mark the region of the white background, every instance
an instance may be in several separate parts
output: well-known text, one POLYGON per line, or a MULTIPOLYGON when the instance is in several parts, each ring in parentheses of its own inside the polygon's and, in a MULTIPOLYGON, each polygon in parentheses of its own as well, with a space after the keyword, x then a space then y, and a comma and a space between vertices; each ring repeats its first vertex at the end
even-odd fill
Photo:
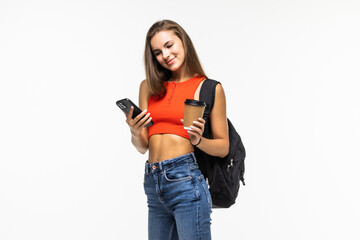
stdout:
POLYGON ((143 56, 145 35, 149 27, 157 20, 173 19, 183 26, 192 39, 208 76, 222 82, 227 96, 228 115, 242 136, 247 152, 245 177, 247 185, 241 188, 236 206, 223 210, 213 210, 212 239, 239 239, 243 240, 282 239, 360 239, 358 227, 360 222, 359 168, 360 124, 359 92, 360 40, 360 3, 356 0, 318 0, 286 1, 282 0, 204 1, 117 1, 113 0, 29 1, 0 0, 0 240, 25 239, 77 239, 147 239, 147 214, 146 199, 143 190, 143 166, 147 156, 138 154, 130 142, 130 134, 123 114, 115 104, 116 100, 127 97, 137 102, 139 83, 144 79, 143 56))

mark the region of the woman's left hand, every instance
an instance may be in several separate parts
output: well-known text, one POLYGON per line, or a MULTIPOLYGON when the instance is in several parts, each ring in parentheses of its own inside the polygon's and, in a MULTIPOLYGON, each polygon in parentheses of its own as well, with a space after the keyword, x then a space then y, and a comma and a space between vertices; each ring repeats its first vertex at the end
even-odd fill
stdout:
MULTIPOLYGON (((190 141, 192 145, 198 145, 200 142, 204 131, 205 121, 203 118, 199 118, 198 121, 194 121, 193 123, 194 124, 190 126, 191 130, 188 130, 188 133, 190 137, 190 141)), ((183 119, 181 119, 182 124, 183 123, 183 119)))

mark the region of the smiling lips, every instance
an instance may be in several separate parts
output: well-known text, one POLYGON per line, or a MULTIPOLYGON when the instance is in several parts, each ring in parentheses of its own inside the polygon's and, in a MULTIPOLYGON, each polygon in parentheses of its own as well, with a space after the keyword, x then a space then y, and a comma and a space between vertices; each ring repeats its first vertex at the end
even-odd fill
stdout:
POLYGON ((166 64, 171 65, 173 62, 174 64, 175 57, 171 59, 166 62, 166 64))

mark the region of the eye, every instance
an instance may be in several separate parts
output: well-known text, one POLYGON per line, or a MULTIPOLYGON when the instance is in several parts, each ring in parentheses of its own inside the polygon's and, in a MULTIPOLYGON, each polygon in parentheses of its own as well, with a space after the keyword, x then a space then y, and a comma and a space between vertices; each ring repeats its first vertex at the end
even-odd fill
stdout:
POLYGON ((153 55, 157 56, 161 53, 158 51, 157 51, 153 53, 155 54, 153 55))
POLYGON ((172 44, 171 44, 166 47, 169 48, 170 48, 174 45, 172 44))

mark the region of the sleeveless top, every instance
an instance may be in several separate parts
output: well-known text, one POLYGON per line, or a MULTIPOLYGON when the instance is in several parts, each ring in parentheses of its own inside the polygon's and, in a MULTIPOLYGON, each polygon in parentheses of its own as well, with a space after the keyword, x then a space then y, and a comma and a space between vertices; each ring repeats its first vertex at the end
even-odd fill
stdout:
POLYGON ((155 134, 174 134, 185 138, 190 139, 190 138, 181 121, 179 120, 184 118, 184 103, 186 99, 194 99, 195 92, 199 85, 199 84, 206 78, 200 75, 196 75, 196 76, 185 81, 176 83, 174 82, 164 82, 164 86, 166 87, 167 91, 164 97, 160 99, 156 99, 153 95, 149 99, 147 112, 149 112, 153 122, 152 126, 148 127, 149 133, 148 138, 155 134))

